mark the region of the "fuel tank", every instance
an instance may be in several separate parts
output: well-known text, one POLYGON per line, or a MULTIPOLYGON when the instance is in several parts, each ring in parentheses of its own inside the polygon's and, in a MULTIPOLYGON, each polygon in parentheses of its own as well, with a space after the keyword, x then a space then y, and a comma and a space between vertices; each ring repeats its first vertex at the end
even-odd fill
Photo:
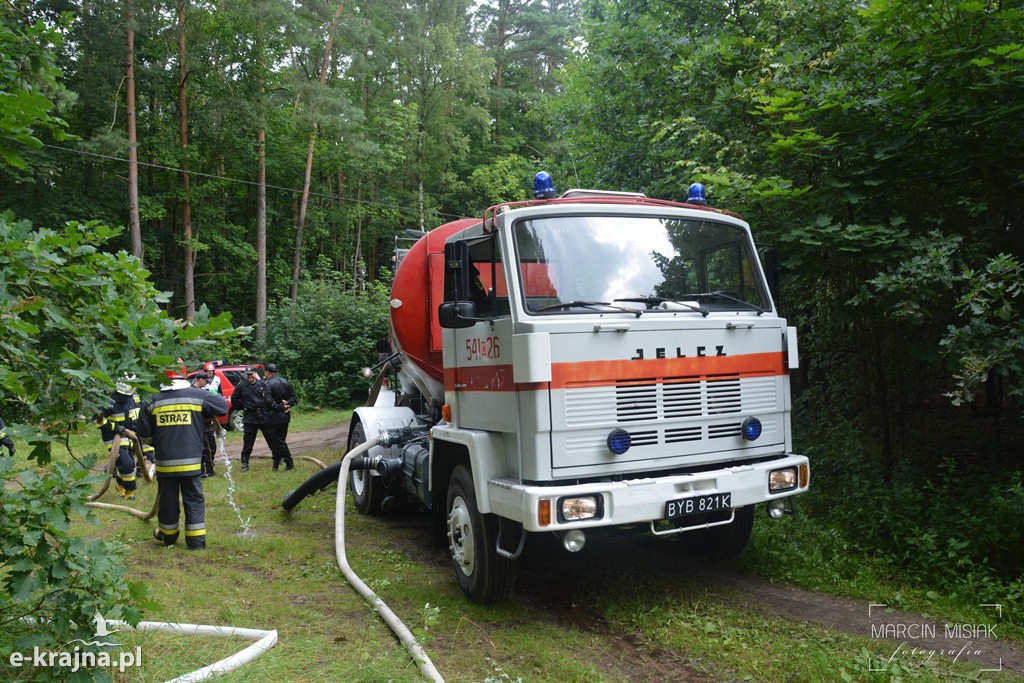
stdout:
POLYGON ((404 390, 408 391, 410 382, 426 397, 440 402, 444 401, 442 346, 442 332, 436 311, 444 296, 444 245, 448 237, 481 221, 476 217, 447 223, 432 230, 414 244, 401 261, 396 270, 392 286, 390 304, 390 333, 392 350, 401 354, 404 358, 398 374, 404 390))

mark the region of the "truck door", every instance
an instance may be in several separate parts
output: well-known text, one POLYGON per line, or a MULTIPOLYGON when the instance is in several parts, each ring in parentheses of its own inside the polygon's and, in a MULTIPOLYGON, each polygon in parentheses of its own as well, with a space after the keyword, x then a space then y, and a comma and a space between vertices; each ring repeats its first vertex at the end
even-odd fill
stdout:
POLYGON ((454 343, 449 367, 445 367, 446 387, 452 389, 455 399, 452 406, 453 418, 460 427, 508 432, 514 428, 516 407, 512 360, 512 328, 506 277, 497 238, 493 235, 447 245, 448 273, 445 296, 446 301, 471 301, 475 304, 477 321, 473 325, 454 329, 454 343))

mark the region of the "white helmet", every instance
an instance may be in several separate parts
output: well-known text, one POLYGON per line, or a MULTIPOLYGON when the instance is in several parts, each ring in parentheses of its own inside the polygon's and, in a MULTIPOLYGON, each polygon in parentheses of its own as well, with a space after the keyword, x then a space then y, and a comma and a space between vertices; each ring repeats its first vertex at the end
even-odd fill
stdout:
POLYGON ((125 374, 122 380, 116 383, 116 392, 125 395, 132 395, 135 391, 135 389, 129 382, 136 380, 136 375, 132 374, 125 374))

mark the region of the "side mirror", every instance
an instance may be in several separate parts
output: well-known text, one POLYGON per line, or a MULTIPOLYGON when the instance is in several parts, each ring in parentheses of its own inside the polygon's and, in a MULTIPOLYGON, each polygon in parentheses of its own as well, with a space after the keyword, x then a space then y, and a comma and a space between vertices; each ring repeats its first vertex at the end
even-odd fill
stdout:
POLYGON ((440 304, 438 308, 438 315, 439 323, 442 328, 455 329, 472 327, 483 319, 477 317, 476 304, 471 301, 455 301, 440 304))

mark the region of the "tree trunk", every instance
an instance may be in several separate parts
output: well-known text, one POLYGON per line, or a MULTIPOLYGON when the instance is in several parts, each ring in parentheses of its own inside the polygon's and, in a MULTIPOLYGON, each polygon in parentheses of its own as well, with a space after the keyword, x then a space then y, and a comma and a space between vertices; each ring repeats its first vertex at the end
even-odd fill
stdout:
POLYGON ((501 145, 502 131, 503 89, 503 75, 505 63, 505 55, 504 50, 507 37, 505 28, 509 7, 507 2, 499 2, 498 13, 496 24, 496 38, 495 51, 497 59, 495 73, 496 97, 494 112, 495 120, 494 128, 495 134, 495 143, 501 145))
POLYGON ((143 254, 139 213, 139 188, 135 93, 134 66, 134 31, 133 0, 125 0, 126 39, 126 117, 128 141, 128 190, 129 228, 132 254, 142 262, 143 254))
MULTIPOLYGON (((301 269, 303 238, 310 191, 313 156, 318 129, 318 124, 314 121, 309 139, 307 151, 303 186, 296 226, 296 233, 292 264, 292 273, 290 293, 290 298, 294 303, 297 299, 298 285, 301 269)), ((329 29, 320 71, 319 79, 320 85, 325 85, 327 78, 336 27, 343 11, 344 3, 340 1, 329 29)))
POLYGON ((258 119, 257 142, 257 195, 256 212, 257 230, 256 241, 257 263, 256 302, 256 345, 262 349, 266 336, 267 300, 266 192, 266 139, 264 101, 265 88, 264 71, 265 67, 262 40, 264 22, 261 17, 257 24, 255 45, 257 77, 257 115, 258 119))
MULTIPOLYGON (((363 212, 359 210, 356 225, 355 243, 353 261, 353 282, 358 284, 359 276, 359 264, 361 259, 362 223, 363 212)), ((363 184, 359 183, 357 187, 356 200, 356 206, 361 206, 363 184)))
POLYGON ((261 348, 266 336, 267 304, 267 254, 266 191, 266 155, 265 130, 261 127, 257 132, 257 149, 258 153, 257 174, 257 235, 256 239, 257 259, 256 308, 256 342, 261 348))
POLYGON ((178 0, 177 11, 179 76, 178 91, 179 123, 179 135, 181 151, 181 178, 183 195, 182 208, 182 239, 184 247, 184 281, 185 319, 191 321, 195 316, 194 255, 192 245, 192 234, 188 155, 187 87, 186 43, 185 32, 186 12, 187 0, 178 0))
POLYGON ((308 205, 311 182, 311 176, 313 156, 318 126, 314 121, 312 131, 309 137, 304 174, 303 189, 299 201, 298 214, 296 218, 296 232, 292 264, 292 274, 290 292, 290 298, 293 303, 297 300, 297 293, 301 267, 302 249, 306 216, 308 205))

